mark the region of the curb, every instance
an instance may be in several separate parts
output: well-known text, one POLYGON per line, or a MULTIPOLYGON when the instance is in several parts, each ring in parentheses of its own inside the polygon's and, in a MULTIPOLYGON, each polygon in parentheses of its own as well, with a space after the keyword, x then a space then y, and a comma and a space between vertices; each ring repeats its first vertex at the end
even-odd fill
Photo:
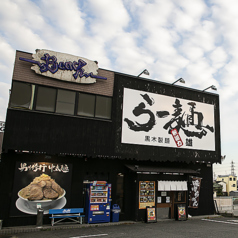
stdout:
POLYGON ((78 229, 88 227, 108 226, 113 226, 117 225, 128 224, 128 225, 137 223, 138 222, 130 221, 123 221, 121 222, 113 222, 107 223, 89 224, 73 224, 69 225, 64 223, 61 223, 61 225, 57 225, 53 226, 49 225, 43 225, 42 227, 32 226, 24 226, 8 227, 2 228, 0 231, 0 235, 5 235, 21 233, 28 233, 32 232, 49 231, 57 230, 74 229, 78 229))
MULTIPOLYGON (((61 225, 59 225, 51 226, 50 224, 41 226, 42 227, 32 226, 23 226, 9 227, 5 227, 0 230, 0 235, 5 235, 21 233, 28 233, 32 232, 49 231, 59 230, 72 229, 77 229, 89 227, 109 226, 122 225, 129 225, 138 223, 140 222, 132 221, 121 221, 117 222, 102 223, 92 224, 71 224, 61 223, 61 225)), ((202 219, 206 218, 206 219, 222 217, 221 215, 201 215, 203 216, 199 216, 189 217, 188 220, 195 220, 202 219)), ((156 221, 159 223, 162 222, 172 222, 176 220, 172 219, 160 219, 156 221)))
POLYGON ((188 220, 205 219, 215 218, 222 217, 222 215, 200 215, 202 216, 198 216, 188 217, 188 220))

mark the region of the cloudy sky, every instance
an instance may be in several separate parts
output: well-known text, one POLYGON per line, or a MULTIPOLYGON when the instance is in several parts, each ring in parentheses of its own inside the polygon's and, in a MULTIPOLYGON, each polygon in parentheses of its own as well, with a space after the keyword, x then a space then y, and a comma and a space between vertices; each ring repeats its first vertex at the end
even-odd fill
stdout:
POLYGON ((98 61, 100 68, 108 69, 133 75, 138 75, 143 69, 147 68, 151 74, 147 78, 170 83, 181 77, 186 81, 185 87, 202 90, 212 85, 217 87, 217 91, 207 90, 220 95, 221 138, 222 154, 227 156, 222 165, 214 165, 215 175, 231 173, 231 160, 235 162, 235 171, 238 175, 238 142, 236 121, 238 125, 238 84, 237 80, 238 72, 238 2, 234 0, 165 0, 62 0, 5 0, 1 2, 0 14, 0 121, 5 121, 6 111, 8 101, 14 62, 15 51, 19 50, 34 53, 36 49, 46 49, 75 55, 98 61))

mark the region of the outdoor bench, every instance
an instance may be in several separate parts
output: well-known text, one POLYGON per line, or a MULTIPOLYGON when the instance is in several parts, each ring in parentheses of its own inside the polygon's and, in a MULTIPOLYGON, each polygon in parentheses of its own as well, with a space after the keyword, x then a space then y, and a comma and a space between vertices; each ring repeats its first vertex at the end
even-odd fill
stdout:
POLYGON ((66 219, 69 219, 74 222, 82 224, 82 217, 84 217, 86 216, 81 214, 84 213, 84 208, 66 208, 64 209, 51 209, 49 210, 49 214, 51 215, 50 219, 52 219, 51 222, 52 227, 53 225, 62 221, 66 219), (61 219, 56 221, 55 220, 55 219, 61 219))

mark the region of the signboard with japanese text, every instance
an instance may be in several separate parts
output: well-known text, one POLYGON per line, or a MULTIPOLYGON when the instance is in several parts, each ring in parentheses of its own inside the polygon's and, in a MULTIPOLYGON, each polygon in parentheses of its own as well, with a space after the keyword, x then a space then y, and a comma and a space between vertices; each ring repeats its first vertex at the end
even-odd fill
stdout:
POLYGON ((182 220, 181 221, 188 219, 186 217, 186 205, 184 204, 178 204, 177 209, 177 211, 178 215, 177 213, 178 219, 178 220, 182 220))
POLYGON ((139 184, 139 209, 146 209, 147 205, 148 206, 150 207, 155 206, 155 182, 153 181, 140 181, 139 184))
POLYGON ((42 162, 16 162, 15 173, 12 196, 11 207, 10 215, 13 216, 28 215, 28 214, 32 215, 37 214, 37 207, 41 207, 44 211, 44 214, 48 214, 49 209, 60 209, 66 206, 67 202, 70 198, 71 184, 72 168, 71 164, 56 163, 42 162))
POLYGON ((170 197, 166 197, 166 203, 170 203, 170 197))
POLYGON ((192 208, 198 208, 199 204, 199 199, 201 183, 201 178, 192 177, 191 179, 190 190, 191 188, 190 192, 189 207, 192 208))
POLYGON ((97 79, 101 79, 106 80, 107 78, 98 75, 98 65, 96 61, 89 60, 85 58, 63 53, 46 50, 42 49, 42 50, 37 49, 35 54, 32 55, 33 59, 29 59, 20 57, 19 59, 33 64, 34 65, 30 68, 38 74, 40 74, 44 76, 66 81, 78 83, 88 84, 95 83, 97 79))
POLYGON ((147 208, 146 212, 147 210, 147 220, 148 224, 150 222, 157 222, 156 213, 155 207, 147 207, 146 210, 147 208))
POLYGON ((136 90, 124 88, 123 107, 122 131, 121 143, 154 146, 158 146, 189 149, 194 149, 215 151, 215 133, 214 110, 214 105, 173 97, 136 90))
POLYGON ((6 122, 0 121, 0 133, 3 132, 4 132, 5 128, 5 123, 6 122))

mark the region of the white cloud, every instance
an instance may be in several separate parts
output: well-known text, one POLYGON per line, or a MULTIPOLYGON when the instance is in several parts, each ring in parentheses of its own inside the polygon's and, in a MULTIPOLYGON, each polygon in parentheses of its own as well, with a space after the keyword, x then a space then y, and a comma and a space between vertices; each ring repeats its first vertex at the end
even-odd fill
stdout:
POLYGON ((0 37, 0 53, 1 51, 0 58, 0 120, 5 120, 5 117, 8 100, 8 97, 10 86, 12 76, 14 60, 15 60, 15 52, 11 47, 4 39, 0 37))
POLYGON ((120 37, 120 35, 125 29, 128 25, 130 20, 130 18, 121 0, 114 0, 113 2, 109 0, 105 0, 97 1, 90 0, 87 5, 88 9, 88 15, 90 12, 89 18, 90 16, 90 28, 91 32, 95 38, 95 39, 99 38, 100 40, 101 38, 105 41, 111 40, 111 39, 116 37, 120 37))
POLYGON ((76 38, 80 37, 84 39, 84 31, 85 23, 83 19, 82 18, 83 14, 80 10, 79 8, 76 0, 61 0, 60 2, 57 0, 42 0, 40 4, 42 8, 42 14, 47 21, 47 23, 52 25, 59 32, 64 35, 66 35, 71 38, 78 39, 76 38))
POLYGON ((174 10, 172 20, 173 18, 173 23, 177 31, 186 33, 187 32, 195 32, 196 27, 200 25, 201 21, 202 18, 207 15, 208 11, 208 9, 205 3, 201 0, 196 1, 184 0, 180 0, 178 1, 177 0, 173 1, 176 6, 176 9, 174 10))
POLYGON ((206 13, 207 15, 208 9, 205 2, 202 0, 191 1, 189 0, 176 0, 172 1, 177 5, 178 8, 183 9, 183 12, 188 15, 192 17, 196 22, 200 22, 198 21, 202 18, 206 13))
POLYGON ((209 57, 212 63, 211 62, 212 66, 216 69, 219 69, 225 66, 226 62, 227 62, 228 56, 223 47, 219 46, 221 47, 217 47, 212 53, 211 51, 210 57, 209 57))
POLYGON ((5 121, 6 112, 8 103, 9 95, 9 90, 11 87, 10 83, 6 83, 0 82, 0 121, 5 121))

